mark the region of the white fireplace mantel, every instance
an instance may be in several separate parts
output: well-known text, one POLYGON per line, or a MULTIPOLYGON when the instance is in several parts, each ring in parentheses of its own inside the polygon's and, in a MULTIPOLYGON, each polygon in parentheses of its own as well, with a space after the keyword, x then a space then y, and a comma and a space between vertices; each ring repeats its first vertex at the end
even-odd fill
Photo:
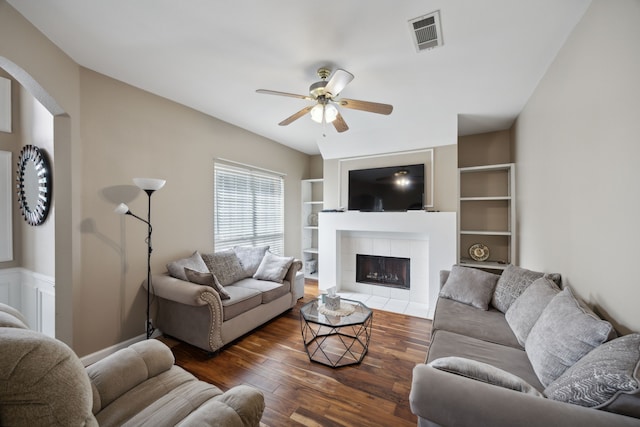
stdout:
POLYGON ((439 271, 450 268, 456 261, 456 212, 428 212, 420 211, 398 212, 351 212, 320 212, 319 217, 319 240, 318 244, 320 264, 319 271, 319 288, 323 290, 336 285, 340 289, 342 281, 340 264, 341 256, 341 234, 346 232, 383 233, 400 238, 427 240, 429 245, 428 256, 428 283, 418 292, 414 293, 418 303, 428 304, 429 308, 428 318, 432 318, 439 291, 439 271))

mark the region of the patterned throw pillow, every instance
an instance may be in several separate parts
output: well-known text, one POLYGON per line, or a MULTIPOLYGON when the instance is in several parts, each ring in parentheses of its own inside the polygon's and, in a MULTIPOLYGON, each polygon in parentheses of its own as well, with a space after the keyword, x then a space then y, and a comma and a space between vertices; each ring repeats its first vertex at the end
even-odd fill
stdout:
POLYGON ((525 346, 526 340, 532 328, 548 304, 560 290, 554 282, 544 277, 542 277, 533 282, 511 305, 505 314, 505 319, 514 333, 520 345, 525 346))
POLYGON ((555 282, 560 287, 560 276, 557 274, 546 274, 529 270, 513 265, 508 265, 501 275, 495 288, 491 303, 493 306, 505 314, 511 305, 524 291, 528 287, 536 280, 546 276, 555 282))
POLYGON ((230 296, 224 288, 218 281, 212 273, 208 272, 204 273, 185 268, 185 273, 187 277, 190 282, 210 287, 217 291, 221 299, 230 299, 230 296))
POLYGON ((184 271, 184 267, 197 271, 204 272, 208 272, 209 270, 202 257, 198 251, 195 251, 190 257, 171 262, 166 265, 167 270, 171 276, 185 281, 189 281, 188 280, 184 271))
POLYGON ((563 291, 559 292, 548 304, 531 330, 526 341, 525 350, 534 370, 540 381, 545 387, 550 384, 588 353, 603 343, 615 333, 614 329, 610 323, 597 317, 583 302, 575 297, 570 288, 566 287, 563 291))
POLYGON ((445 298, 454 300, 484 310, 488 310, 488 306, 490 301, 499 276, 479 269, 457 266, 453 266, 451 271, 447 279, 440 292, 439 296, 445 298))
POLYGON ((282 257, 275 255, 270 252, 266 252, 256 272, 253 277, 256 279, 271 281, 279 283, 283 283, 285 277, 294 259, 293 257, 282 257))
POLYGON ((236 254, 232 249, 228 249, 210 254, 204 254, 202 257, 210 272, 214 274, 222 286, 227 286, 244 278, 244 271, 236 254))
POLYGON ((265 254, 269 248, 269 245, 256 247, 240 246, 233 247, 233 250, 237 257, 244 271, 244 277, 252 277, 256 272, 265 254))
POLYGON ((634 417, 640 418, 640 334, 636 333, 617 338, 598 347, 580 360, 544 390, 545 394, 548 398, 592 408, 601 409, 634 417))

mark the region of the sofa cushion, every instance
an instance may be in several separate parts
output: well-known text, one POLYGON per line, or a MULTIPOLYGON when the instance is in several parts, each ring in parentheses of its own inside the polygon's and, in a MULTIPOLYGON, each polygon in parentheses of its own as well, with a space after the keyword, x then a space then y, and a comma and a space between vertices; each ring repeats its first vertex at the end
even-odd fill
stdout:
POLYGON ((202 257, 210 272, 214 274, 221 285, 226 286, 234 283, 244 277, 244 271, 236 254, 232 249, 228 249, 210 254, 203 254, 202 257))
POLYGON ((547 397, 552 399, 588 407, 591 407, 640 418, 640 334, 636 333, 620 337, 601 345, 581 359, 544 390, 547 397))
POLYGON ((501 275, 496 286, 491 302, 492 305, 504 313, 508 310, 510 306, 524 291, 524 290, 536 280, 546 276, 560 286, 560 274, 547 274, 529 270, 513 265, 508 265, 501 275))
POLYGON ((255 274, 263 258, 269 247, 268 245, 256 247, 240 246, 233 247, 233 250, 239 260, 244 272, 244 278, 250 278, 255 274))
POLYGON ((505 319, 505 315, 496 309, 491 307, 486 311, 452 300, 444 298, 438 298, 432 326, 433 331, 441 329, 465 335, 483 340, 516 348, 522 349, 517 339, 505 319))
POLYGON ((540 382, 524 350, 489 342, 443 330, 438 330, 433 334, 428 354, 427 364, 439 358, 451 356, 461 357, 485 363, 510 373, 519 377, 539 391, 543 391, 544 387, 540 382))
POLYGON ((437 369, 493 385, 533 395, 539 397, 544 397, 544 395, 519 377, 508 372, 488 364, 470 359, 453 356, 433 360, 429 365, 437 369))
POLYGON ((243 287, 260 291, 262 295, 262 303, 266 304, 290 292, 291 287, 288 281, 284 281, 283 283, 279 283, 248 278, 237 282, 232 286, 243 287))
POLYGON ((170 262, 166 266, 168 271, 171 276, 185 281, 189 281, 188 280, 184 271, 185 267, 189 268, 195 271, 204 272, 208 272, 209 270, 203 259, 201 255, 197 250, 191 256, 186 258, 170 262))
POLYGON ((536 322, 547 305, 560 290, 552 280, 542 277, 532 283, 511 305, 505 314, 505 318, 517 338, 520 345, 525 346, 526 340, 532 327, 536 322))
POLYGON ((600 319, 580 300, 576 298, 570 288, 566 287, 563 291, 559 292, 548 304, 531 330, 527 338, 525 348, 533 367, 539 378, 541 383, 547 386, 555 380, 578 361, 592 350, 604 342, 614 333, 612 325, 608 322, 600 319))
POLYGON ((270 252, 266 252, 256 272, 253 277, 259 280, 265 280, 280 283, 282 283, 294 259, 293 257, 283 257, 275 255, 270 252))
POLYGON ((451 271, 445 283, 440 292, 441 297, 450 299, 479 308, 483 310, 487 310, 490 301, 499 276, 479 269, 457 266, 453 266, 451 271))
POLYGON ((210 272, 205 273, 196 271, 185 267, 185 273, 189 282, 211 287, 217 292, 222 300, 229 299, 230 297, 229 293, 225 289, 219 282, 217 278, 210 272))
POLYGON ((262 294, 259 290, 243 287, 239 287, 234 285, 231 285, 224 288, 230 294, 230 299, 224 300, 222 301, 223 309, 223 320, 226 321, 235 317, 249 310, 262 304, 262 294))

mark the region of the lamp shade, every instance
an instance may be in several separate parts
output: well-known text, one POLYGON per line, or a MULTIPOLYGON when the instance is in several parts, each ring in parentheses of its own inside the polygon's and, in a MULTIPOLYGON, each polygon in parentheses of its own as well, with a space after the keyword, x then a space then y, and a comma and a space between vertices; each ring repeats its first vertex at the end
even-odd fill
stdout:
POLYGON ((133 181, 136 186, 143 190, 149 190, 154 191, 158 190, 162 188, 167 181, 162 179, 146 178, 133 178, 133 181))
POLYGON ((311 109, 310 113, 311 119, 317 123, 322 123, 324 106, 321 104, 317 104, 311 109))
POLYGON ((120 203, 115 209, 114 211, 115 213, 123 215, 130 211, 129 210, 128 206, 124 203, 120 203))
POLYGON ((338 112, 337 108, 333 105, 328 103, 326 104, 317 103, 310 111, 311 119, 319 124, 323 122, 330 123, 336 119, 338 112))
POLYGON ((325 119, 326 122, 329 123, 333 122, 336 118, 338 114, 338 110, 337 109, 334 105, 330 104, 326 104, 324 109, 325 119))

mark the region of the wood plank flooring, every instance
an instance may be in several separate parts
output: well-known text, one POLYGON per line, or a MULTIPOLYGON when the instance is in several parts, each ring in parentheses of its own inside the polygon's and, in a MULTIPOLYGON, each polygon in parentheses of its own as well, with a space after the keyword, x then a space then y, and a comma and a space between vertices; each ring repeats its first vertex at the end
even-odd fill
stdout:
POLYGON ((413 366, 425 361, 432 321, 374 309, 371 343, 362 364, 335 369, 309 361, 302 342, 299 314, 299 307, 318 295, 316 281, 305 282, 305 296, 293 309, 228 346, 213 357, 208 357, 202 350, 166 337, 159 338, 171 347, 177 363, 200 379, 212 383, 225 390, 240 384, 248 384, 261 390, 265 394, 266 407, 261 424, 266 427, 297 426, 416 426, 417 419, 410 411, 408 399, 413 366))

